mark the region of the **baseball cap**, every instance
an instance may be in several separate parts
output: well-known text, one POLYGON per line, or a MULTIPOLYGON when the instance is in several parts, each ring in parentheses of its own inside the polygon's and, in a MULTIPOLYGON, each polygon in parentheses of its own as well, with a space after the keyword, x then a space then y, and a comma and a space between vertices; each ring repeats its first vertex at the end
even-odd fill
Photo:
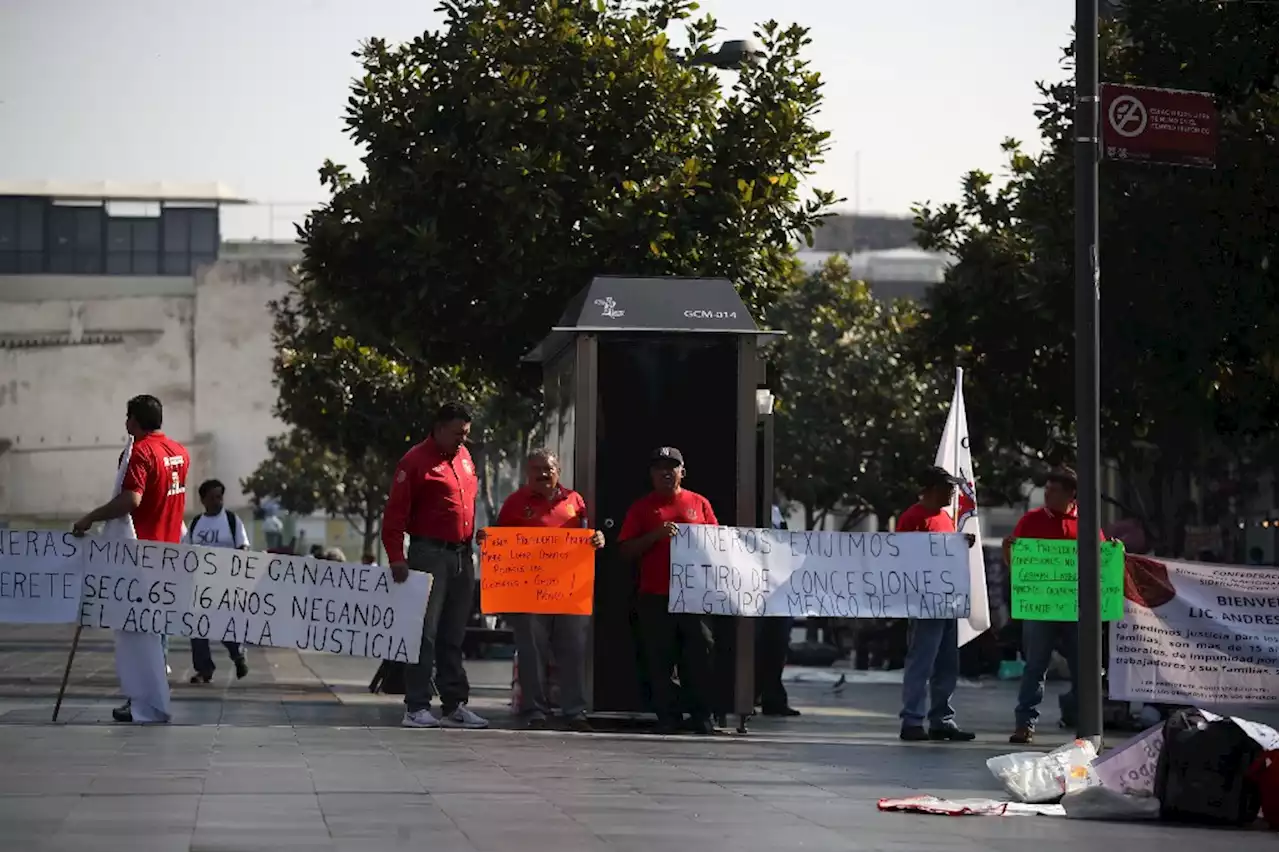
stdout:
POLYGON ((944 485, 959 485, 965 482, 958 477, 952 475, 945 469, 939 466, 932 466, 924 470, 918 483, 921 488, 929 488, 944 485))
POLYGON ((666 463, 678 466, 684 466, 684 461, 683 456, 679 449, 673 447, 666 446, 655 449, 651 454, 649 460, 650 464, 654 465, 666 463))

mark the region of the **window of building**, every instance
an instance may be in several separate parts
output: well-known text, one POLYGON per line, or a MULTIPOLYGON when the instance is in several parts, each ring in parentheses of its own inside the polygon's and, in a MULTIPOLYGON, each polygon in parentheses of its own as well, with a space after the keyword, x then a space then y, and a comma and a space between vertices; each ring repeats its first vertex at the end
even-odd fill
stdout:
POLYGON ((162 214, 163 232, 163 243, 162 272, 168 275, 191 275, 198 265, 216 260, 218 244, 218 225, 216 208, 184 208, 166 207, 162 214))
POLYGON ((108 219, 107 274, 146 275, 156 275, 159 268, 159 244, 160 218, 130 217, 112 217, 108 219))
POLYGON ((103 237, 107 220, 103 206, 53 204, 49 210, 49 272, 57 274, 101 274, 104 270, 103 237))
POLYGON ((4 197, 0 199, 0 274, 38 273, 43 271, 44 259, 45 215, 47 203, 39 199, 4 197))
POLYGON ((165 206, 158 202, 53 200, 39 197, 0 197, 0 274, 125 275, 191 275, 201 265, 216 262, 219 244, 218 205, 189 202, 187 206, 165 206))

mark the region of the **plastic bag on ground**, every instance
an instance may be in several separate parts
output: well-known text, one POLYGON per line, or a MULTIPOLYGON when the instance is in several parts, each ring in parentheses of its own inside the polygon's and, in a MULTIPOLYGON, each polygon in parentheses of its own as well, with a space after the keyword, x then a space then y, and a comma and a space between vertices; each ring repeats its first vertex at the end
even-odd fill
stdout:
POLYGON ((1136 820, 1153 820, 1159 817, 1159 802, 1149 794, 1143 796, 1127 795, 1102 786, 1092 786, 1064 794, 1061 803, 1067 818, 1071 819, 1131 821, 1136 820))
POLYGON ((989 758, 986 766, 1017 801, 1027 803, 1041 803, 1054 802, 1067 793, 1098 784, 1090 765, 1097 755, 1096 747, 1088 740, 1076 740, 1046 754, 1037 752, 1021 752, 989 758))

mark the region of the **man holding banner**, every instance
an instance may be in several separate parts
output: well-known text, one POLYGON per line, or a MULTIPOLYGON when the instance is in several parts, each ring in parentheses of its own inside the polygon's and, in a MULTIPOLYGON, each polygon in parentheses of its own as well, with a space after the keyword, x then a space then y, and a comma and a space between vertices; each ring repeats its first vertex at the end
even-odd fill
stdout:
MULTIPOLYGON (((909 645, 903 675, 903 707, 900 713, 902 723, 900 738, 905 741, 941 740, 946 741, 972 741, 976 735, 958 728, 951 700, 957 685, 959 666, 958 621, 954 619, 911 619, 909 645), (927 715, 929 722, 928 730, 923 726, 927 715)), ((902 512, 894 530, 899 533, 917 532, 956 533, 956 524, 948 509, 955 502, 957 486, 966 483, 941 467, 935 466, 925 471, 919 482, 920 492, 919 502, 902 512)), ((968 544, 972 549, 976 540, 973 535, 966 535, 968 544)))
POLYGON ((458 403, 447 403, 437 411, 431 435, 408 451, 398 463, 383 516, 382 538, 394 582, 405 582, 411 569, 433 577, 423 624, 418 662, 407 664, 404 727, 417 728, 449 727, 474 729, 487 727, 488 722, 468 708, 469 684, 463 663, 462 645, 474 601, 475 569, 472 550, 478 482, 473 460, 464 444, 470 432, 472 417, 469 409, 458 403), (443 713, 439 718, 430 711, 431 700, 438 687, 443 713), (405 548, 406 533, 410 539, 407 554, 405 548))
MULTIPOLYGON (((163 413, 161 401, 150 395, 141 395, 128 400, 126 416, 126 430, 132 439, 127 458, 118 477, 116 493, 111 500, 88 513, 73 525, 73 534, 83 537, 95 523, 131 520, 119 536, 155 542, 179 543, 184 531, 185 486, 190 463, 187 448, 162 434, 163 413)), ((155 634, 116 630, 116 673, 129 702, 112 712, 118 722, 169 722, 169 690, 166 676, 163 637, 155 634)))
MULTIPOLYGON (((1023 620, 1022 625, 1022 651, 1025 665, 1021 681, 1015 713, 1015 732, 1008 740, 1015 745, 1032 743, 1039 716, 1039 706, 1044 696, 1045 681, 1055 647, 1060 647, 1070 672, 1071 689, 1060 701, 1065 716, 1074 715, 1078 677, 1076 662, 1077 652, 1077 623, 1023 620)), ((1076 504, 1077 476, 1073 469, 1064 466, 1056 468, 1048 474, 1044 488, 1044 506, 1023 515, 1003 545, 1004 561, 1011 568, 1013 542, 1020 538, 1051 540, 1076 540, 1078 536, 1078 520, 1076 504)), ((1106 537, 1099 531, 1100 540, 1106 537)))
MULTIPOLYGON (((545 729, 550 705, 546 674, 549 662, 554 661, 557 671, 562 716, 571 729, 586 732, 593 730, 586 716, 585 679, 585 642, 590 616, 562 614, 511 613, 518 657, 517 671, 521 692, 521 710, 529 729, 545 729)), ((550 449, 536 449, 527 457, 525 484, 508 497, 501 507, 496 526, 511 527, 589 528, 586 503, 577 492, 561 486, 559 460, 550 449)), ((604 535, 597 530, 590 539, 591 546, 598 549, 604 545, 604 535)), ((477 542, 483 546, 486 531, 477 531, 477 542)))
POLYGON ((671 541, 678 533, 678 524, 719 524, 707 498, 681 487, 685 471, 682 453, 674 447, 661 447, 650 455, 650 473, 653 491, 630 506, 619 534, 619 553, 626 560, 639 562, 639 591, 636 604, 648 670, 653 708, 659 719, 659 732, 674 732, 683 717, 671 679, 672 669, 678 667, 681 688, 688 702, 694 732, 704 734, 713 734, 710 698, 712 637, 709 625, 699 613, 669 612, 671 541))

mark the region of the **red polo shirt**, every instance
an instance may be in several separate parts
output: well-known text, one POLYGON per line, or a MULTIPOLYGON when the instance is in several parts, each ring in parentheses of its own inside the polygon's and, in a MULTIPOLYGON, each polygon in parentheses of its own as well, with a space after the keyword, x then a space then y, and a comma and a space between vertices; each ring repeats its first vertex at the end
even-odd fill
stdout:
MULTIPOLYGON (((682 489, 674 495, 652 492, 636 501, 627 512, 619 536, 619 542, 641 537, 667 523, 718 525, 709 500, 694 492, 682 489)), ((670 539, 662 538, 640 557, 640 580, 639 589, 641 593, 667 596, 670 582, 670 539)))
POLYGON ((586 528, 588 524, 585 501, 577 492, 558 486, 549 499, 531 487, 525 485, 510 495, 503 503, 497 521, 497 526, 528 527, 551 527, 586 528))
POLYGON ((156 430, 134 441, 121 489, 139 495, 140 503, 131 513, 136 535, 141 540, 169 543, 176 543, 181 541, 187 476, 190 465, 189 454, 185 447, 156 430))
POLYGON ((472 457, 465 446, 460 447, 454 456, 446 457, 431 437, 406 452, 397 466, 383 516, 382 539, 389 563, 405 561, 404 535, 432 538, 451 543, 469 542, 473 537, 478 481, 472 457))
POLYGON ((917 503, 902 512, 897 521, 895 532, 923 532, 956 533, 955 521, 945 509, 931 510, 917 503))
MULTIPOLYGON (((1018 521, 1012 535, 1014 539, 1022 538, 1060 540, 1078 538, 1078 517, 1076 507, 1073 505, 1068 512, 1061 514, 1053 512, 1045 506, 1028 512, 1018 521)), ((1105 542, 1105 536, 1099 531, 1099 539, 1105 542)))

